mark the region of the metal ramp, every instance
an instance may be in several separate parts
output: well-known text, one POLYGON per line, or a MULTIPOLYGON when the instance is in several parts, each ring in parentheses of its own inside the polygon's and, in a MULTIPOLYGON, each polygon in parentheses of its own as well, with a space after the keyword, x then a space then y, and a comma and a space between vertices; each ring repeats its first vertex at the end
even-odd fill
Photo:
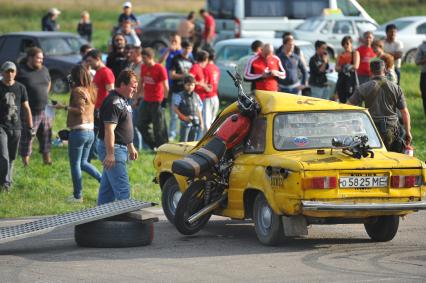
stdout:
POLYGON ((4 227, 0 227, 0 244, 47 233, 57 229, 86 223, 101 219, 134 211, 153 206, 153 203, 137 201, 137 200, 128 199, 105 204, 92 208, 82 210, 45 218, 31 222, 14 226, 4 227))

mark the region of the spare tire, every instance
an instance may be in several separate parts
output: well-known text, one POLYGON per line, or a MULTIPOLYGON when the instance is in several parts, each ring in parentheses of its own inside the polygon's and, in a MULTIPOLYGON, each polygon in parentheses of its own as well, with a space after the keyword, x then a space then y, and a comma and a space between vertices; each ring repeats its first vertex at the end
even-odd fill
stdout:
POLYGON ((125 220, 107 219, 105 220, 100 220, 75 226, 74 234, 75 240, 78 246, 85 247, 108 248, 117 248, 141 246, 152 244, 154 233, 153 221, 146 222, 131 220, 125 220))

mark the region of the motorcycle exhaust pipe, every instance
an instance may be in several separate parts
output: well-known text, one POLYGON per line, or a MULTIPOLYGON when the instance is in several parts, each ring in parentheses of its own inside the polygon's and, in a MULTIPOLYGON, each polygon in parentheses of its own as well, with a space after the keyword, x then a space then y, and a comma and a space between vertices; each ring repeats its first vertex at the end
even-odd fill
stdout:
POLYGON ((211 212, 217 208, 219 207, 221 202, 226 199, 227 195, 227 193, 224 193, 221 197, 221 198, 207 206, 202 209, 188 218, 188 223, 192 224, 198 220, 203 216, 211 212))

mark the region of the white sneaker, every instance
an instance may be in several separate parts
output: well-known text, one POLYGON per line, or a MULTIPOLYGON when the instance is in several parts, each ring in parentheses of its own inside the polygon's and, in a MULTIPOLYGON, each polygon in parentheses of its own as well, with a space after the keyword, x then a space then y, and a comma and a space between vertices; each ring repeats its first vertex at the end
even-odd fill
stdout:
POLYGON ((71 197, 66 198, 66 202, 71 203, 83 203, 83 198, 80 198, 78 199, 73 196, 69 196, 71 197))

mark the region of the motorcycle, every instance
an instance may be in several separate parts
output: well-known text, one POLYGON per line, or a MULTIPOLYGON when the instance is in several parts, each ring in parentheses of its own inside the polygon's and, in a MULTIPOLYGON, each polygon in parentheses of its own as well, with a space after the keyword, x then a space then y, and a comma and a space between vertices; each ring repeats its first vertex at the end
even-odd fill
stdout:
POLYGON ((188 188, 182 195, 176 208, 174 223, 178 231, 185 235, 191 235, 196 233, 202 229, 208 222, 215 209, 226 207, 229 178, 236 157, 242 150, 242 143, 250 131, 252 119, 260 112, 260 107, 255 98, 246 94, 242 86, 242 77, 237 73, 233 74, 228 71, 238 90, 238 98, 237 103, 239 112, 228 117, 219 128, 213 137, 203 146, 188 156, 182 159, 174 161, 172 165, 172 169, 173 173, 188 177, 188 188))

